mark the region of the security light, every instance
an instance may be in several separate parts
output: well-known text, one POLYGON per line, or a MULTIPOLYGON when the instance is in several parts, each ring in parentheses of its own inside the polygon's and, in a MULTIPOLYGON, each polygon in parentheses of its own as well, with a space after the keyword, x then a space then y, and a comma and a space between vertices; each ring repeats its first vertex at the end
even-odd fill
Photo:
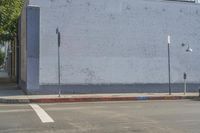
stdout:
POLYGON ((191 47, 190 48, 189 44, 186 50, 186 52, 192 52, 193 51, 191 47))
POLYGON ((182 44, 182 48, 183 47, 187 46, 186 52, 192 52, 193 51, 189 44, 182 43, 181 46, 182 44))

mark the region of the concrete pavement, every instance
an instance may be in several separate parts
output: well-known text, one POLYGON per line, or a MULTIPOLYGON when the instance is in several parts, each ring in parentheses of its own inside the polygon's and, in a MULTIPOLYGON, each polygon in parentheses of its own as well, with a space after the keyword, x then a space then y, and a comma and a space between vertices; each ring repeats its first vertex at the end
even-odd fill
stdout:
POLYGON ((47 115, 53 119, 53 122, 49 122, 45 123, 41 120, 42 115, 38 115, 32 108, 29 104, 0 104, 0 133, 28 133, 73 133, 139 133, 199 133, 200 117, 200 102, 191 100, 178 100, 174 101, 166 100, 164 101, 143 101, 109 102, 105 102, 73 103, 60 103, 54 104, 50 103, 46 104, 37 104, 40 108, 46 112, 47 115))
POLYGON ((8 73, 4 70, 0 70, 0 78, 8 78, 8 73))

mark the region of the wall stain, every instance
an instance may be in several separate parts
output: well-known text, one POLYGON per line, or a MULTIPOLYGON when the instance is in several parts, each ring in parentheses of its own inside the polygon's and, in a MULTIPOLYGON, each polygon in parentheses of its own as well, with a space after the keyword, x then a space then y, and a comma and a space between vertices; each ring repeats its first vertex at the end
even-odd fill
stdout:
POLYGON ((167 11, 165 10, 167 9, 162 9, 163 12, 167 11))
POLYGON ((72 0, 66 0, 67 3, 71 4, 72 2, 72 0))
POLYGON ((89 6, 92 4, 89 2, 86 3, 88 7, 89 6))
POLYGON ((132 8, 128 5, 127 4, 126 10, 130 10, 132 8))
POLYGON ((90 68, 84 68, 86 69, 82 69, 81 72, 85 74, 86 76, 85 82, 87 83, 91 83, 92 81, 96 80, 96 76, 95 71, 88 69, 90 68))
POLYGON ((110 19, 114 20, 115 18, 116 17, 112 14, 109 15, 110 19))

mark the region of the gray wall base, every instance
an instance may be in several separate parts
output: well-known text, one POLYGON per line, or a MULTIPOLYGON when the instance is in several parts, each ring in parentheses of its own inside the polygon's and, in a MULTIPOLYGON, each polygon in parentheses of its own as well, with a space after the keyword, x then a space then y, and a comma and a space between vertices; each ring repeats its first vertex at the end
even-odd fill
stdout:
POLYGON ((22 89, 23 92, 27 94, 27 88, 26 90, 27 87, 26 82, 22 80, 19 80, 19 85, 17 86, 21 89, 22 89))
MULTIPOLYGON (((168 84, 135 84, 133 85, 62 85, 61 88, 63 94, 86 94, 105 93, 167 93, 168 91, 168 84)), ((58 86, 56 85, 44 85, 40 86, 40 89, 31 90, 27 90, 27 93, 30 94, 58 94, 58 86)), ((200 84, 187 84, 187 91, 190 92, 198 92, 198 88, 200 87, 200 84)), ((183 92, 183 84, 172 84, 172 93, 175 92, 183 92)))

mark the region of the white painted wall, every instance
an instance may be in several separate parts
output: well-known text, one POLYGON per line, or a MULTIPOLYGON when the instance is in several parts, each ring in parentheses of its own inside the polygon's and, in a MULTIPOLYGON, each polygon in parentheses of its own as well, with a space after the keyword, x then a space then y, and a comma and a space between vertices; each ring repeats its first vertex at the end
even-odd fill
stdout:
POLYGON ((189 83, 200 83, 200 69, 199 65, 200 51, 199 53, 200 45, 200 8, 199 4, 178 2, 166 1, 124 0, 31 0, 30 4, 40 6, 41 14, 40 19, 40 84, 56 84, 58 79, 57 74, 57 43, 56 28, 59 27, 62 35, 61 48, 61 80, 62 84, 121 84, 144 83, 168 83, 167 66, 167 35, 170 34, 172 39, 171 50, 172 80, 175 84, 182 82, 182 75, 186 70, 189 75, 189 83), (182 42, 189 43, 194 50, 191 54, 185 53, 185 49, 180 46, 182 42))

